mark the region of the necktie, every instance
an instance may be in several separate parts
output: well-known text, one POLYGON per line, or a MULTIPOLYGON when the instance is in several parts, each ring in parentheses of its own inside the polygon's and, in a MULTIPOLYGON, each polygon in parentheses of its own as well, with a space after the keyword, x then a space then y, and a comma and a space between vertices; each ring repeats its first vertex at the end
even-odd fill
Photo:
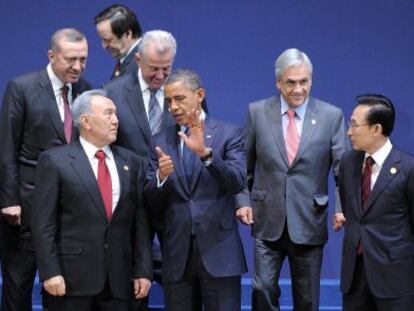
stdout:
MULTIPOLYGON (((375 163, 374 159, 370 156, 368 156, 365 160, 365 165, 362 176, 361 193, 361 206, 362 210, 364 208, 364 204, 367 200, 371 192, 371 183, 372 167, 375 163)), ((360 240, 357 247, 357 253, 358 255, 362 254, 363 250, 363 246, 360 240)))
MULTIPOLYGON (((184 141, 183 143, 183 148, 182 152, 183 164, 186 178, 189 186, 191 185, 193 168, 194 160, 194 154, 191 149, 189 149, 185 143, 184 141)), ((188 126, 185 131, 185 133, 188 137, 188 128, 189 130, 188 126)))
POLYGON ((97 178, 98 184, 101 194, 105 207, 106 213, 108 220, 111 218, 112 212, 112 183, 110 173, 107 165, 105 159, 105 154, 102 150, 98 150, 95 155, 98 160, 99 160, 98 165, 98 171, 97 178))
POLYGON ((73 121, 68 99, 68 93, 69 89, 67 85, 64 85, 61 89, 61 94, 64 104, 64 132, 67 143, 71 143, 72 133, 73 121))
POLYGON ((115 65, 114 68, 111 78, 111 80, 115 79, 120 76, 120 68, 121 64, 119 60, 115 65))
POLYGON ((285 142, 287 153, 289 165, 291 165, 297 153, 299 144, 299 137, 296 126, 295 121, 295 111, 292 109, 288 109, 287 112, 288 119, 288 123, 286 133, 286 137, 285 142))
POLYGON ((368 156, 365 160, 365 165, 362 176, 361 193, 362 207, 367 200, 371 191, 371 183, 372 167, 375 163, 374 159, 370 156, 368 156))
POLYGON ((149 112, 149 123, 152 136, 160 132, 161 130, 162 113, 161 108, 156 97, 157 90, 155 89, 150 89, 150 93, 149 112))

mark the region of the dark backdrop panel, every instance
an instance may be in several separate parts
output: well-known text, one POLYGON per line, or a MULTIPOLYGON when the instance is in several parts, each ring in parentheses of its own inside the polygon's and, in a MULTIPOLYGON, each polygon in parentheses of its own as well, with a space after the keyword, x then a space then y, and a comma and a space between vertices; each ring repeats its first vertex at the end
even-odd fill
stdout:
MULTIPOLYGON (((171 31, 178 40, 178 51, 175 67, 189 67, 197 70, 203 78, 206 87, 210 111, 213 116, 243 125, 248 103, 254 100, 276 94, 273 64, 276 57, 286 48, 297 47, 307 52, 314 64, 313 95, 334 103, 343 109, 348 119, 351 112, 355 95, 364 92, 380 92, 391 98, 396 105, 397 125, 392 138, 394 143, 404 149, 414 153, 412 93, 411 75, 414 68, 413 46, 414 28, 414 0, 357 0, 339 1, 292 0, 288 1, 266 0, 199 1, 195 0, 151 0, 133 1, 122 2, 136 12, 144 30, 163 29, 171 31)), ((0 60, 0 91, 2 95, 7 80, 23 73, 42 68, 47 64, 47 48, 50 37, 54 30, 64 27, 75 27, 85 32, 90 45, 88 65, 85 76, 97 87, 108 81, 114 63, 109 54, 102 50, 93 23, 93 17, 112 1, 46 1, 0 0, 0 26, 2 30, 0 60)), ((339 273, 341 234, 331 234, 325 252, 323 278, 337 278, 339 273)), ((248 228, 241 228, 251 271, 252 243, 248 228)), ((289 276, 284 270, 283 277, 289 276)))

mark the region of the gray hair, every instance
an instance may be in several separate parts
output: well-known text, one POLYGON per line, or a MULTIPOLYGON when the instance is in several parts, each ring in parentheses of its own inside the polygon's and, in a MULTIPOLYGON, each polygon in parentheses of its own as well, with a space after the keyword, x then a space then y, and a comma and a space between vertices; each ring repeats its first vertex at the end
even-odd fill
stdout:
POLYGON ((74 101, 71 109, 73 122, 75 127, 79 129, 80 129, 81 125, 81 121, 80 119, 83 114, 87 114, 93 112, 91 111, 92 97, 95 96, 102 96, 108 98, 109 98, 106 91, 102 89, 95 89, 87 91, 84 92, 78 97, 74 101))
POLYGON ((50 40, 49 47, 49 49, 53 51, 54 52, 58 52, 60 49, 59 41, 63 39, 68 42, 72 42, 72 43, 81 41, 86 40, 86 38, 84 34, 78 30, 74 28, 64 28, 56 31, 52 36, 50 40))
POLYGON ((188 88, 193 91, 195 91, 200 88, 203 88, 203 84, 201 79, 199 75, 194 70, 186 69, 178 69, 173 72, 170 75, 167 79, 165 83, 165 85, 171 84, 177 82, 181 82, 185 83, 188 88))
POLYGON ((146 59, 146 53, 148 45, 152 43, 155 45, 157 53, 162 55, 167 53, 171 51, 173 59, 175 58, 177 45, 175 39, 171 33, 166 31, 160 30, 153 30, 145 33, 144 34, 138 46, 138 53, 142 58, 146 59))
POLYGON ((285 69, 292 66, 296 67, 305 64, 308 66, 310 74, 312 77, 313 66, 308 56, 302 51, 295 48, 291 48, 286 50, 279 56, 275 62, 275 71, 276 79, 279 79, 285 69))

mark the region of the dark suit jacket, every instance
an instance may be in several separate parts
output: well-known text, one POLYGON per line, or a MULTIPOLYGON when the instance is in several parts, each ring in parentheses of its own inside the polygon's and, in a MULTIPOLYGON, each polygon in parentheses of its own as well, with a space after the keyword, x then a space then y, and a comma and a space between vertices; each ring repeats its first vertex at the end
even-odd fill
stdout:
MULTIPOLYGON (((141 156, 147 157, 151 138, 151 133, 142 95, 141 89, 138 78, 137 72, 119 78, 111 82, 104 86, 107 91, 109 96, 114 102, 117 107, 118 112, 119 126, 116 144, 124 147, 132 151, 141 156)), ((168 111, 166 104, 164 107, 162 129, 175 123, 168 111)))
POLYGON ((130 74, 137 74, 138 70, 138 65, 135 58, 135 54, 137 53, 138 46, 136 46, 127 56, 124 61, 120 65, 119 72, 119 76, 115 77, 112 73, 111 80, 119 78, 122 76, 130 74))
MULTIPOLYGON (((22 205, 22 220, 25 225, 29 225, 30 217, 31 194, 33 189, 35 172, 38 157, 41 152, 52 147, 66 144, 63 127, 52 86, 46 70, 42 70, 19 77, 9 82, 4 94, 0 120, 0 175, 0 207, 22 205)), ((74 99, 84 91, 90 89, 90 84, 81 78, 78 83, 73 84, 72 90, 74 99)), ((74 130, 74 138, 79 134, 74 130)))
POLYGON ((157 214, 163 218, 165 224, 163 240, 163 273, 164 281, 179 281, 183 276, 188 257, 190 245, 191 225, 193 224, 202 262, 209 273, 215 277, 223 277, 239 275, 246 271, 246 265, 234 209, 234 195, 243 189, 245 181, 245 161, 242 131, 237 127, 211 119, 207 119, 205 125, 205 144, 213 149, 213 156, 211 164, 206 168, 196 156, 194 166, 192 184, 189 186, 186 180, 180 153, 180 140, 177 134, 177 126, 171 126, 159 134, 153 137, 153 146, 160 146, 163 151, 172 157, 175 169, 161 188, 157 187, 156 172, 158 165, 154 149, 151 153, 151 163, 147 177, 145 192, 146 201, 151 202, 150 208, 155 209, 157 214))
POLYGON ((36 175, 36 185, 33 201, 32 231, 38 265, 40 279, 44 280, 56 275, 64 275, 68 296, 93 296, 102 291, 108 278, 112 294, 119 299, 129 299, 131 294, 131 276, 151 278, 151 252, 148 221, 142 202, 142 190, 144 170, 141 159, 128 150, 116 146, 112 147, 120 182, 120 197, 110 221, 106 217, 104 204, 98 186, 97 181, 85 152, 79 142, 75 141, 71 144, 49 150, 41 154, 36 175), (135 235, 131 240, 133 227, 136 226, 135 235))
POLYGON ((364 158, 364 152, 351 151, 343 155, 340 167, 339 186, 342 208, 346 218, 343 246, 341 281, 341 290, 346 294, 350 289, 354 273, 358 241, 362 242, 364 263, 366 274, 371 291, 377 296, 383 298, 391 298, 414 294, 414 158, 394 147, 385 161, 370 195, 364 207, 361 209, 361 193, 362 165, 364 158))
POLYGON ((298 152, 291 166, 289 166, 286 151, 282 125, 280 97, 270 97, 250 104, 246 129, 247 176, 251 192, 250 197, 245 192, 237 197, 239 206, 252 206, 254 214, 253 236, 257 238, 272 241, 279 239, 284 229, 286 222, 290 239, 297 244, 321 245, 327 241, 328 191, 328 174, 332 166, 334 175, 338 176, 339 160, 344 150, 346 140, 343 115, 340 109, 320 100, 310 97, 304 119, 301 138, 298 152))

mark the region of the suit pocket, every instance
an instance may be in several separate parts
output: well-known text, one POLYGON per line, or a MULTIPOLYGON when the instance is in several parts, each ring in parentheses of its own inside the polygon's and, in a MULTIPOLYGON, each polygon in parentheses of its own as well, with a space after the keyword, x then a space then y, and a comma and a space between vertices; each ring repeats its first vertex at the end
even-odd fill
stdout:
POLYGON ((389 255, 391 260, 400 259, 414 256, 414 245, 412 244, 404 244, 406 245, 402 245, 390 248, 389 251, 389 255))
POLYGON ((314 202, 315 206, 319 207, 320 208, 327 207, 329 198, 328 195, 322 194, 315 194, 313 198, 314 198, 314 202))
POLYGON ((62 245, 58 245, 58 254, 61 255, 79 255, 83 253, 83 246, 78 244, 60 244, 62 245))
POLYGON ((265 200, 266 192, 267 191, 257 190, 254 189, 251 194, 251 196, 252 200, 259 201, 263 201, 265 200))

